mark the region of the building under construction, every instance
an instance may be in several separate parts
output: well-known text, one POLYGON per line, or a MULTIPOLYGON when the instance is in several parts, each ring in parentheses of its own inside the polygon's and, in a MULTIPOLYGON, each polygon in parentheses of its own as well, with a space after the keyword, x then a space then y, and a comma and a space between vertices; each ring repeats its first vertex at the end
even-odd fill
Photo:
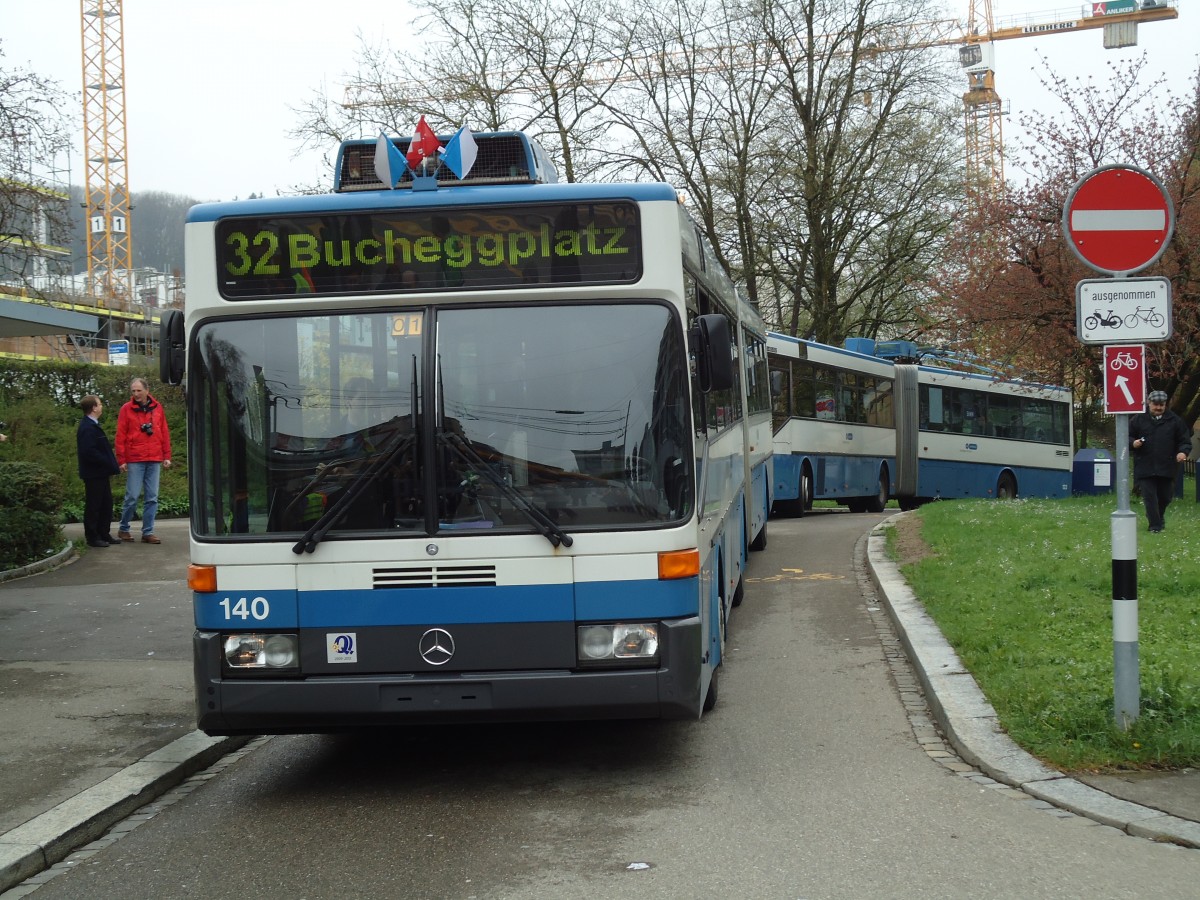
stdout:
POLYGON ((140 268, 116 273, 118 282, 133 285, 132 292, 112 292, 109 278, 98 279, 95 273, 75 273, 72 266, 71 239, 73 209, 66 171, 34 160, 20 160, 12 177, 4 179, 0 194, 0 220, 5 224, 0 242, 0 357, 31 359, 69 359, 84 362, 109 363, 114 346, 120 358, 156 355, 159 310, 183 307, 183 277, 140 268))
POLYGON ((70 245, 72 217, 78 214, 71 204, 68 166, 40 155, 34 141, 24 141, 20 134, 6 135, 12 146, 5 148, 9 170, 0 181, 0 220, 4 225, 0 248, 0 356, 34 359, 59 358, 105 363, 156 354, 158 310, 183 306, 182 277, 133 268, 130 237, 130 201, 126 141, 122 0, 82 0, 81 11, 85 185, 84 218, 87 252, 86 275, 72 272, 70 245))

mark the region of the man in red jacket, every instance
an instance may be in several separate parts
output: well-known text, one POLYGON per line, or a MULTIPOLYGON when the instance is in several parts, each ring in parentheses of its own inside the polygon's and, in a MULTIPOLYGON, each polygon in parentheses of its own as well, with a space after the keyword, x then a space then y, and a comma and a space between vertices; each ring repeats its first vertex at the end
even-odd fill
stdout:
POLYGON ((161 544, 154 532, 161 468, 171 466, 170 436, 163 407, 150 395, 145 379, 135 377, 130 384, 131 400, 121 407, 118 416, 115 451, 120 470, 127 475, 126 491, 118 533, 120 541, 134 541, 130 529, 139 498, 144 493, 141 541, 150 544, 161 544))

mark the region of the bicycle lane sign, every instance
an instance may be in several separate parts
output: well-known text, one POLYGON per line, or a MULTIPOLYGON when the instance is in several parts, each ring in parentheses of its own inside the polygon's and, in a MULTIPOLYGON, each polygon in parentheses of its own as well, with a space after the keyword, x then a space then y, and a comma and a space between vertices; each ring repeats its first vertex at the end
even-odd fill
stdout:
POLYGON ((1170 280, 1165 278, 1149 277, 1142 278, 1086 279, 1078 282, 1076 290, 1077 336, 1084 344, 1108 344, 1124 342, 1160 342, 1169 338, 1173 330, 1170 280))
POLYGON ((1146 399, 1145 347, 1141 344, 1128 345, 1105 345, 1104 350, 1104 414, 1140 413, 1144 408, 1146 399))

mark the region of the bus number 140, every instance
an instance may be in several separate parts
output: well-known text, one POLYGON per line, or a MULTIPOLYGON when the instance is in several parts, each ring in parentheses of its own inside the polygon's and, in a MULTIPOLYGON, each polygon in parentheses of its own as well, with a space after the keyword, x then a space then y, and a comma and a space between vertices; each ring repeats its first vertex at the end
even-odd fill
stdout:
POLYGON ((226 621, 238 618, 244 621, 251 617, 259 621, 267 619, 269 615, 269 603, 265 597, 259 596, 248 601, 244 596, 235 602, 227 597, 221 600, 219 604, 224 610, 224 617, 226 621))

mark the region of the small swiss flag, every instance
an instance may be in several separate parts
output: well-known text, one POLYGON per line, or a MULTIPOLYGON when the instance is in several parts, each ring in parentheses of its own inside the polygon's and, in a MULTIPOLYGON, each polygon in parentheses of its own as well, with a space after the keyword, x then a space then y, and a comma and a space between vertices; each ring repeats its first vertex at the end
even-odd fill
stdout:
POLYGON ((443 147, 437 137, 426 121, 425 117, 421 116, 417 125, 408 150, 406 154, 406 160, 410 168, 415 172, 425 159, 435 157, 436 152, 443 147))

